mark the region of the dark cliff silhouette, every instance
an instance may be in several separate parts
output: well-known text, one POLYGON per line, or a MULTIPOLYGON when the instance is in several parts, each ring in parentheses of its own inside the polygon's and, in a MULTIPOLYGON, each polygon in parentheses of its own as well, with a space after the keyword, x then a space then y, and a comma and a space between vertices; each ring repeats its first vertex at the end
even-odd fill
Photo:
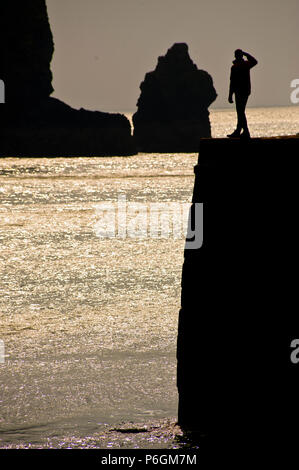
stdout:
POLYGON ((54 156, 59 155, 123 155, 135 153, 130 124, 126 117, 120 114, 115 114, 89 111, 82 109, 76 110, 61 101, 49 96, 53 91, 50 64, 54 50, 54 43, 48 19, 45 0, 30 0, 15 3, 5 0, 1 6, 0 27, 0 39, 1 43, 0 60, 0 78, 5 82, 5 104, 0 105, 1 133, 0 156, 54 156))
POLYGON ((248 53, 245 52, 238 48, 235 52, 235 59, 231 68, 229 96, 228 101, 233 104, 233 95, 235 95, 235 99, 237 115, 237 126, 235 131, 227 137, 236 138, 240 137, 245 138, 250 138, 250 133, 248 127, 245 111, 248 99, 251 93, 251 88, 250 69, 254 67, 258 63, 256 59, 248 53), (248 59, 246 60, 242 59, 244 55, 248 59))
POLYGON ((233 458, 242 449, 242 456, 247 459, 256 455, 260 449, 259 461, 284 449, 298 448, 298 407, 299 365, 291 362, 291 341, 299 336, 298 299, 297 292, 298 240, 299 232, 296 217, 299 190, 297 181, 298 167, 297 159, 299 138, 241 139, 201 139, 198 164, 195 168, 195 182, 193 196, 193 211, 196 203, 203 203, 203 245, 197 249, 185 249, 182 276, 182 291, 178 333, 177 356, 178 361, 177 378, 179 397, 178 421, 182 428, 201 440, 201 436, 208 438, 211 454, 221 454, 220 448, 233 458))
POLYGON ((141 93, 137 104, 138 110, 133 116, 134 136, 139 150, 147 152, 189 152, 198 151, 199 137, 210 137, 211 133, 208 108, 217 96, 211 76, 206 72, 198 69, 189 56, 187 43, 177 43, 172 46, 164 56, 158 58, 158 63, 155 70, 146 74, 145 78, 140 87, 141 93))

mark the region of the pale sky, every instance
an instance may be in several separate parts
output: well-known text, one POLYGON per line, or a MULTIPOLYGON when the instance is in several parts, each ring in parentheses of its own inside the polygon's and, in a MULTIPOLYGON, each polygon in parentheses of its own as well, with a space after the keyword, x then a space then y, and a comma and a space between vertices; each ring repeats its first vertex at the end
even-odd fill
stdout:
POLYGON ((248 106, 261 106, 290 105, 291 81, 299 76, 299 0, 94 0, 46 0, 55 46, 55 50, 51 66, 53 77, 54 96, 74 107, 113 112, 135 111, 140 92, 139 87, 145 74, 156 67, 158 55, 163 55, 176 42, 184 42, 188 44, 191 58, 199 68, 211 73, 218 96, 211 108, 233 107, 227 103, 230 69, 235 49, 240 48, 256 57, 259 63, 252 71, 252 93, 248 106))

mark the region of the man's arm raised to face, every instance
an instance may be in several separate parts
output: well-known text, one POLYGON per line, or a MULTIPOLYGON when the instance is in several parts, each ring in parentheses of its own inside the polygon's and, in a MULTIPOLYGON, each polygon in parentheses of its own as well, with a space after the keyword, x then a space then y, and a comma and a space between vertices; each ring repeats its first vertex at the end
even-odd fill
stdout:
POLYGON ((252 56, 250 54, 243 51, 243 55, 246 57, 249 64, 250 68, 255 67, 253 66, 257 65, 258 61, 252 56))

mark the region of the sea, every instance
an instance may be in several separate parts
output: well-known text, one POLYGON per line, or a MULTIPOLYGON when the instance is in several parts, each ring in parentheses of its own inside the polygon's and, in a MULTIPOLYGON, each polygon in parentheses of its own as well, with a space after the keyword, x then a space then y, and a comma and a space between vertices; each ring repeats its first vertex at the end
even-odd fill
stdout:
MULTIPOLYGON (((176 385, 176 344, 184 245, 184 219, 181 212, 182 231, 174 230, 173 209, 189 207, 192 195, 197 154, 139 154, 131 157, 33 158, 0 158, 0 381, 0 449, 42 448, 179 448, 183 439, 176 423, 178 400, 176 385), (151 230, 155 221, 148 217, 149 212, 165 219, 159 230, 151 230)), ((247 108, 248 123, 253 137, 295 134, 299 132, 299 106, 269 108, 247 108)), ((212 109, 210 113, 212 137, 224 137, 234 130, 236 118, 234 110, 212 109)))

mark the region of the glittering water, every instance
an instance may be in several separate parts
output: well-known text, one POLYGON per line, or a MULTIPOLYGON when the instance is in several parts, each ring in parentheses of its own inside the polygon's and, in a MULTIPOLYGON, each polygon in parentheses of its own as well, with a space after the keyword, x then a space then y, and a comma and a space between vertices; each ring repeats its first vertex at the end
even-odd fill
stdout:
MULTIPOLYGON (((0 159, 0 267, 1 273, 0 290, 1 338, 5 343, 5 363, 0 365, 1 383, 0 447, 173 447, 177 406, 176 375, 176 341, 178 313, 180 305, 180 286, 184 239, 130 239, 99 239, 95 234, 96 205, 104 201, 116 201, 121 193, 131 202, 187 202, 191 200, 194 178, 193 167, 197 160, 197 154, 141 154, 131 157, 93 158, 18 159, 14 158, 0 159), (126 434, 114 430, 116 425, 132 422, 130 426, 142 426, 140 433, 126 434)), ((293 134, 299 129, 299 107, 249 110, 252 135, 293 134)), ((223 136, 232 130, 235 117, 230 111, 211 111, 213 136, 223 136)))
MULTIPOLYGON (((299 106, 289 106, 291 107, 263 108, 248 108, 246 112, 248 124, 252 137, 275 136, 294 135, 299 132, 299 106)), ((212 110, 210 116, 212 131, 212 138, 225 137, 235 129, 236 125, 236 113, 234 109, 234 105, 232 105, 231 109, 219 110, 212 110)))

